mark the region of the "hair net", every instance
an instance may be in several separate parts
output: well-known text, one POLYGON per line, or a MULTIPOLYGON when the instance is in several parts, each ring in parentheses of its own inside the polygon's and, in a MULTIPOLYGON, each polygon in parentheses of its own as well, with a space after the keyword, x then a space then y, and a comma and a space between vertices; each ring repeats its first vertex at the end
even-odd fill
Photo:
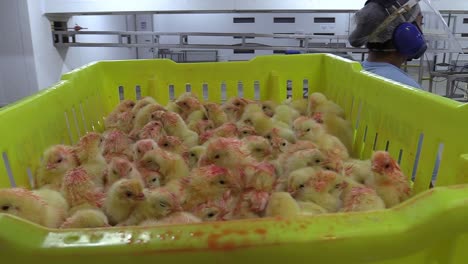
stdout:
MULTIPOLYGON (((353 47, 360 47, 370 42, 373 43, 384 43, 392 39, 393 33, 397 26, 405 22, 413 22, 421 12, 419 4, 415 5, 409 11, 398 16, 392 21, 382 30, 370 38, 372 34, 384 21, 384 20, 399 8, 396 4, 386 9, 382 6, 374 2, 371 2, 366 5, 354 15, 355 28, 349 36, 348 40, 353 47)), ((409 0, 399 0, 399 4, 405 4, 409 0)))

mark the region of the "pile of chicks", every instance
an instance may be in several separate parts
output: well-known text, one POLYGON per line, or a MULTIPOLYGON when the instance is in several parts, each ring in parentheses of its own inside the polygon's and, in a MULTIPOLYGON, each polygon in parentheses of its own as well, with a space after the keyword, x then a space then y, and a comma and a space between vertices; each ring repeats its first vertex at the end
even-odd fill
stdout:
POLYGON ((391 207, 407 199, 411 193, 409 182, 389 153, 377 150, 369 160, 355 160, 349 156, 353 139, 353 128, 340 107, 320 93, 312 93, 308 99, 288 100, 279 105, 271 101, 260 102, 242 98, 232 98, 222 104, 201 101, 192 93, 186 93, 164 106, 148 96, 137 101, 124 100, 104 120, 106 130, 102 133, 92 132, 85 134, 75 146, 55 145, 44 151, 43 161, 35 175, 36 189, 11 188, 0 190, 0 212, 15 215, 51 228, 89 228, 138 225, 147 226, 266 217, 291 217, 339 212, 378 210, 391 207))

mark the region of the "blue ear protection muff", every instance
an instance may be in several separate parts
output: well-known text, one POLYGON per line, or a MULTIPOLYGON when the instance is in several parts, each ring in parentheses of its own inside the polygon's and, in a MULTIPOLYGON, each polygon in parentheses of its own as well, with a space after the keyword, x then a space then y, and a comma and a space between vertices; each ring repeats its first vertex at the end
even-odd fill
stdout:
MULTIPOLYGON (((415 23, 410 23, 406 22, 401 24, 394 30, 392 40, 393 45, 397 51, 401 54, 405 56, 410 60, 413 59, 417 59, 421 57, 427 49, 427 45, 421 30, 415 23)), ((406 0, 368 0, 365 5, 371 2, 376 3, 385 8, 386 11, 390 13, 387 9, 393 6, 400 7, 408 1, 406 0)))
POLYGON ((427 45, 425 41, 424 37, 421 31, 418 26, 412 23, 405 22, 401 24, 394 30, 393 35, 393 43, 397 51, 401 54, 405 56, 409 59, 417 59, 421 57, 427 49, 427 45))

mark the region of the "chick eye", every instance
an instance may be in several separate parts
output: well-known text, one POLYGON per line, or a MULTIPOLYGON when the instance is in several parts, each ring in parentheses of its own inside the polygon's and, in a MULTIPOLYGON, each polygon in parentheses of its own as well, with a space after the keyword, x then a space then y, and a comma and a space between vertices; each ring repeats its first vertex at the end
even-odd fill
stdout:
POLYGON ((133 171, 133 167, 130 167, 129 172, 132 172, 133 171))
POLYGON ((284 146, 286 146, 286 143, 283 142, 281 145, 284 146))
POLYGON ((316 163, 320 163, 322 161, 320 159, 316 159, 315 161, 316 163))
POLYGON ((234 103, 235 106, 239 106, 242 105, 238 102, 234 103))
POLYGON ((221 180, 220 179, 219 184, 224 185, 225 183, 225 181, 224 180, 221 180))
POLYGON ((63 161, 63 158, 60 158, 55 162, 60 163, 63 161))
POLYGON ((206 216, 210 218, 211 218, 215 216, 215 213, 210 213, 206 216))
POLYGON ((247 131, 243 131, 243 134, 248 134, 248 132, 247 131))
POLYGON ((167 204, 167 203, 162 202, 161 201, 159 205, 164 208, 169 206, 167 204))
POLYGON ((214 157, 215 159, 219 159, 220 157, 219 153, 218 155, 215 155, 214 157))
POLYGON ((269 135, 268 134, 265 138, 269 140, 271 139, 271 136, 269 135))
POLYGON ((339 184, 336 184, 335 187, 337 189, 338 189, 343 185, 339 184))
POLYGON ((132 197, 133 195, 134 194, 130 191, 127 191, 126 194, 127 197, 132 197))
POLYGON ((193 153, 190 154, 191 157, 195 157, 196 155, 193 153))
POLYGON ((135 119, 136 116, 134 115, 132 115, 132 119, 135 119))
POLYGON ((155 182, 159 181, 158 180, 158 178, 154 178, 150 181, 155 182))
POLYGON ((390 168, 390 164, 386 164, 385 167, 385 169, 389 169, 390 168))
POLYGON ((325 166, 325 170, 330 170, 330 171, 334 169, 328 166, 325 166))
POLYGON ((267 106, 263 106, 262 108, 263 110, 267 109, 267 106))
POLYGON ((141 153, 141 150, 139 149, 136 151, 139 153, 141 153))
POLYGON ((298 186, 300 187, 298 188, 302 188, 301 189, 306 187, 304 186, 306 185, 302 184, 298 186))
POLYGON ((310 132, 311 130, 309 127, 307 130, 306 128, 306 132, 310 132))
POLYGON ((6 205, 4 205, 3 207, 2 205, 2 210, 5 211, 9 210, 10 206, 6 205))
POLYGON ((170 145, 168 143, 164 143, 163 145, 164 147, 168 147, 170 145))
POLYGON ((113 170, 113 174, 117 174, 119 173, 115 170, 113 170))

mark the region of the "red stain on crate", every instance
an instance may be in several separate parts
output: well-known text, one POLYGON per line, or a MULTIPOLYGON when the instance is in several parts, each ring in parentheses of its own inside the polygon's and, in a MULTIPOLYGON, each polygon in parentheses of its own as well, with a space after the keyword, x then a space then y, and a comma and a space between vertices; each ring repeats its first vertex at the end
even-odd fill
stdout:
POLYGON ((200 231, 196 231, 190 234, 194 237, 200 237, 204 235, 204 233, 200 231))
POLYGON ((253 231, 257 234, 261 235, 265 235, 267 234, 267 230, 262 228, 258 228, 260 229, 256 229, 253 231))

